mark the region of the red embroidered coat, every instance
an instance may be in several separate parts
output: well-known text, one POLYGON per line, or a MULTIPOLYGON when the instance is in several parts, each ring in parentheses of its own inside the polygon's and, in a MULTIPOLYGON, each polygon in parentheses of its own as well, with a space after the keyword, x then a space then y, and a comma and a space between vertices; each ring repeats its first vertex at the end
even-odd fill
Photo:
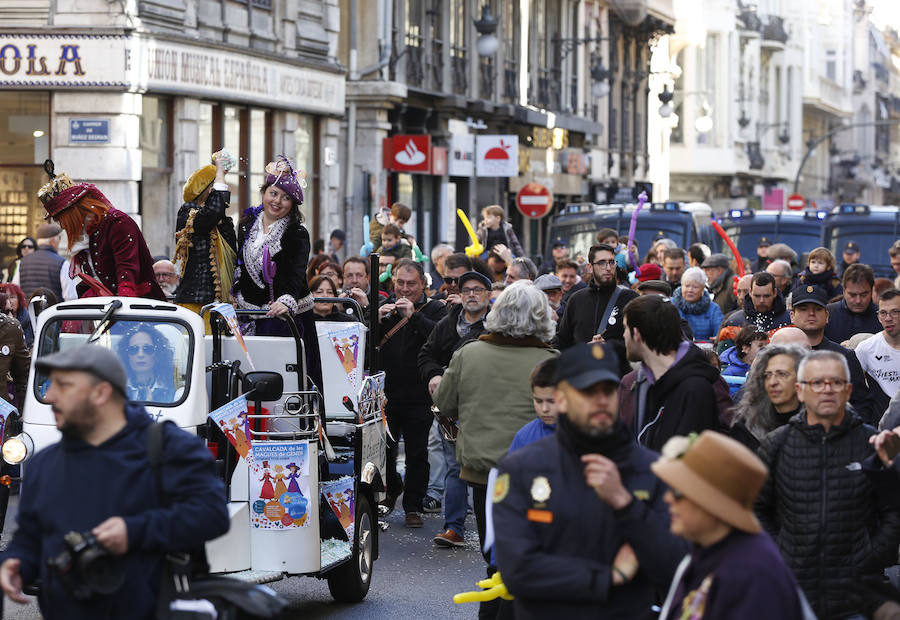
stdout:
MULTIPOLYGON (((97 230, 90 235, 90 257, 96 279, 116 295, 120 296, 154 298, 165 302, 166 296, 155 280, 153 269, 153 259, 143 236, 135 221, 126 214, 114 208, 110 208, 97 230)), ((77 287, 80 298, 97 295, 82 281, 77 287)), ((86 265, 85 254, 81 252, 78 256, 80 266, 85 273, 92 275, 91 265, 86 265)))

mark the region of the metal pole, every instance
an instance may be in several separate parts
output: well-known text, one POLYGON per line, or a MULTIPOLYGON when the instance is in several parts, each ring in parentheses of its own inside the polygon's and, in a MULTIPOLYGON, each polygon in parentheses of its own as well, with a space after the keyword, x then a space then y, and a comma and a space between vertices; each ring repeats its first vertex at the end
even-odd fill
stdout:
POLYGON ((831 130, 813 142, 808 148, 798 168, 793 184, 793 194, 798 193, 799 178, 806 163, 817 146, 834 135, 848 129, 860 127, 866 127, 888 125, 896 124, 900 123, 900 119, 888 119, 885 120, 861 123, 853 123, 845 125, 841 125, 831 130))

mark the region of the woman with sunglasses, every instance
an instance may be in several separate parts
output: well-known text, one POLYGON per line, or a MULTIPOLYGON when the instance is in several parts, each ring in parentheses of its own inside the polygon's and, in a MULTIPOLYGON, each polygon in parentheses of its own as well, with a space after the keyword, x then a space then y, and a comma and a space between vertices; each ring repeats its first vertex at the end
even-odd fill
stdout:
POLYGON ((128 379, 126 388, 128 401, 164 403, 170 403, 176 400, 174 358, 174 352, 163 334, 150 325, 141 325, 124 336, 120 342, 118 353, 126 368, 128 379))
POLYGON ((16 258, 9 263, 7 269, 6 282, 11 282, 17 271, 23 256, 33 253, 37 247, 37 243, 35 239, 29 236, 22 239, 16 247, 16 258))

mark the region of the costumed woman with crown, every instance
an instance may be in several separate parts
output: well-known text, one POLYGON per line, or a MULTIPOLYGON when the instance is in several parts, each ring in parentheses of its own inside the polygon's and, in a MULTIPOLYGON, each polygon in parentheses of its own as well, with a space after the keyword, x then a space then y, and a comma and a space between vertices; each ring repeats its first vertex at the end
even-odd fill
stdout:
POLYGON ((238 225, 238 261, 232 292, 235 306, 240 309, 268 309, 266 317, 245 323, 241 330, 248 335, 265 335, 288 336, 292 333, 283 318, 295 321, 304 339, 307 355, 307 372, 321 386, 321 375, 315 326, 312 315, 313 301, 306 278, 306 272, 311 246, 308 232, 302 224, 302 215, 298 209, 303 201, 302 187, 306 182, 287 158, 281 156, 265 166, 266 177, 261 187, 262 205, 245 209, 238 225))
POLYGON ((152 257, 141 232, 135 221, 125 213, 116 209, 96 186, 90 183, 75 183, 65 174, 55 175, 53 161, 47 160, 43 167, 52 179, 38 190, 38 195, 48 215, 66 231, 71 255, 69 274, 71 278, 81 277, 76 287, 80 298, 106 295, 150 298, 166 301, 166 296, 155 280, 152 257))
POLYGON ((181 281, 175 292, 175 303, 199 313, 203 305, 217 301, 231 302, 230 292, 236 259, 236 242, 234 225, 230 217, 225 214, 229 206, 230 194, 225 179, 230 157, 228 153, 220 152, 213 155, 214 165, 206 165, 195 171, 186 182, 183 189, 184 203, 178 211, 174 262, 181 275, 181 281))

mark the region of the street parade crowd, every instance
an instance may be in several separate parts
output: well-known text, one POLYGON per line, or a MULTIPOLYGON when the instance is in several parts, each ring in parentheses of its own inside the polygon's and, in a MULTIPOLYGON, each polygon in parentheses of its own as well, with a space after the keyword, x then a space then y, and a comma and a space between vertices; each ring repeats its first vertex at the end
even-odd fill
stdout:
MULTIPOLYGON (((136 223, 92 184, 76 182, 47 163, 48 182, 37 195, 48 215, 33 237, 23 239, 0 287, 0 370, 9 380, 5 399, 23 406, 38 314, 62 300, 101 296, 140 297, 177 303, 195 311, 215 301, 266 313, 241 325, 244 334, 287 336, 291 320, 305 339, 309 374, 321 386, 314 322, 361 320, 350 306, 321 299, 351 298, 365 310, 377 298, 379 368, 386 372, 386 419, 396 444, 389 446, 386 511, 402 510, 405 528, 423 528, 423 512, 444 516, 432 544, 449 551, 464 547, 468 513, 472 512, 486 567, 482 589, 461 598, 479 602, 478 618, 781 619, 900 618, 900 593, 884 571, 897 563, 900 544, 900 331, 900 280, 877 279, 852 241, 838 258, 824 247, 799 257, 791 247, 761 238, 753 261, 660 239, 643 249, 615 230, 600 229, 589 252, 573 255, 565 238, 555 238, 539 266, 527 256, 502 206, 486 206, 467 249, 439 243, 426 256, 406 228, 413 211, 401 202, 373 213, 363 252, 348 249, 344 230, 312 243, 301 214, 304 176, 283 156, 266 166, 259 204, 229 216, 229 154, 221 152, 187 179, 178 213, 174 256, 153 258, 136 223), (379 277, 370 279, 370 252, 379 254, 379 277)), ((166 483, 167 506, 139 487, 155 485, 152 476, 125 465, 145 451, 148 417, 140 404, 162 387, 152 369, 160 349, 151 332, 130 334, 119 357, 91 351, 53 354, 37 362, 52 377, 48 396, 64 439, 35 457, 23 486, 18 530, 1 557, 0 586, 10 599, 23 602, 23 587, 41 579, 41 611, 48 617, 154 617, 162 555, 221 535, 227 526, 224 489, 200 440, 166 431, 183 456, 180 474, 166 483), (51 543, 72 525, 89 530, 112 552, 130 558, 124 583, 100 608, 76 599, 47 572, 51 543), (72 496, 56 473, 73 465, 91 473, 108 468, 103 506, 72 496)), ((900 275, 900 240, 890 248, 890 262, 900 275)))

